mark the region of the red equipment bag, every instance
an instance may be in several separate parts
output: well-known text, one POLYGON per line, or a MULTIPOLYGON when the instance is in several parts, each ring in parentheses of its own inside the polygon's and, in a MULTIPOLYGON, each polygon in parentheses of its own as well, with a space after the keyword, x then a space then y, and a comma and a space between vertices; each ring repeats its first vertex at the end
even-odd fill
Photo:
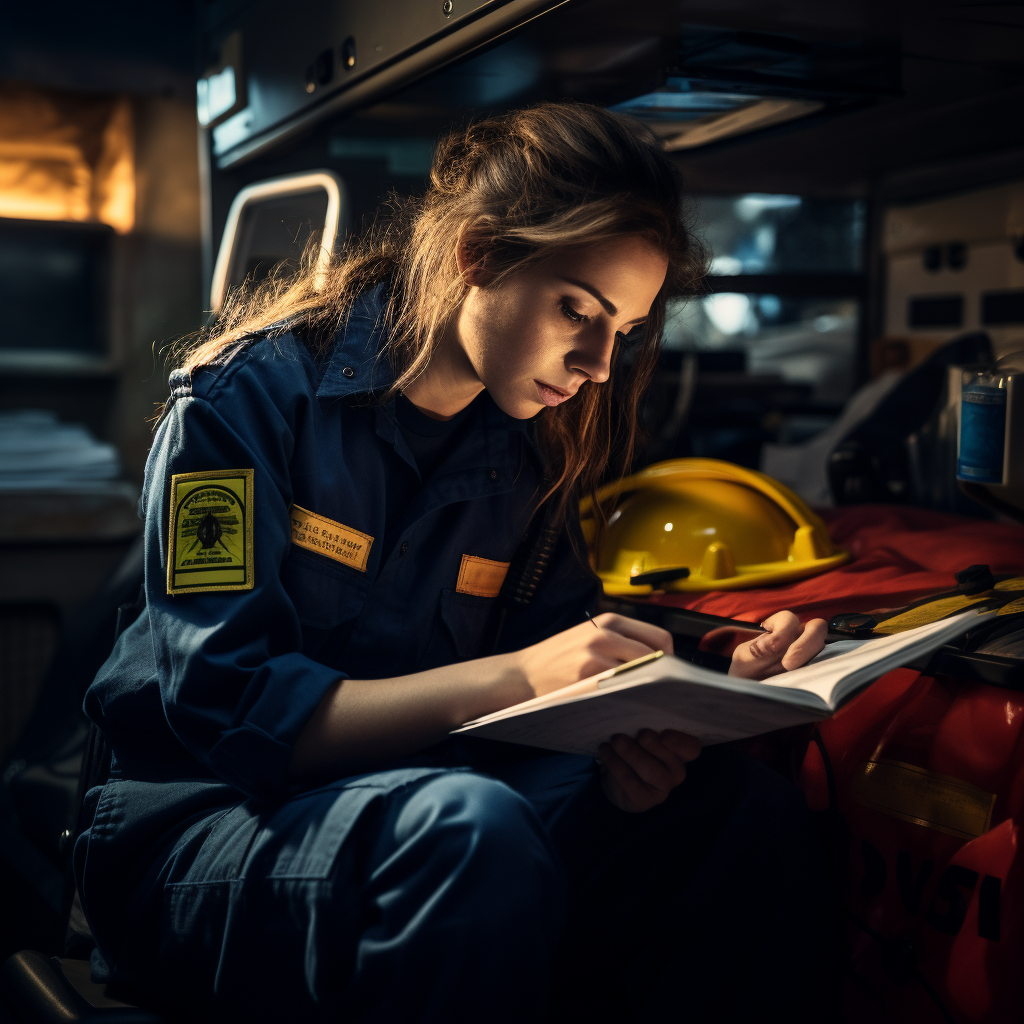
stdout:
POLYGON ((982 684, 930 677, 905 669, 889 673, 817 728, 798 777, 812 810, 826 813, 836 859, 841 901, 848 915, 850 973, 843 1002, 847 1021, 996 1024, 1024 1020, 1024 852, 1018 848, 1024 805, 1024 693, 982 684))
MULTIPOLYGON (((901 668, 882 677, 815 729, 797 778, 813 810, 821 814, 835 859, 836 880, 850 938, 842 1017, 850 1024, 1004 1024, 1024 1021, 1024 840, 1024 691, 901 668)), ((972 564, 987 564, 996 575, 1024 574, 1024 530, 1018 527, 900 506, 855 506, 823 511, 833 541, 855 555, 850 563, 823 575, 777 587, 715 593, 654 595, 651 603, 758 622, 772 612, 788 607, 805 619, 900 607, 950 589, 954 573, 972 564)))

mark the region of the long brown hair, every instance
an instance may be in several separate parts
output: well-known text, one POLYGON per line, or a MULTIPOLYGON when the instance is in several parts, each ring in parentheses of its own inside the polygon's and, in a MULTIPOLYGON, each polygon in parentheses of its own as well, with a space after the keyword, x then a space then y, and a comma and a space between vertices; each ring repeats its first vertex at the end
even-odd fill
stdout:
POLYGON ((494 283, 569 248, 629 235, 642 235, 668 257, 668 273, 626 367, 616 350, 611 379, 602 386, 587 382, 572 400, 541 412, 535 426, 558 519, 582 494, 593 493, 608 468, 626 472, 636 452, 638 405, 656 364, 668 297, 694 292, 705 273, 704 250, 685 224, 681 177, 649 129, 633 119, 587 104, 560 101, 514 111, 452 131, 437 146, 426 192, 420 199, 391 199, 390 207, 362 237, 349 243, 317 280, 316 250, 308 251, 297 274, 277 273, 257 287, 244 286, 232 293, 220 318, 185 350, 181 366, 189 370, 224 359, 235 344, 253 335, 302 329, 308 337, 334 337, 360 293, 378 282, 389 281, 384 352, 393 365, 396 382, 384 401, 408 385, 427 366, 445 325, 458 309, 467 287, 455 253, 463 238, 494 283))

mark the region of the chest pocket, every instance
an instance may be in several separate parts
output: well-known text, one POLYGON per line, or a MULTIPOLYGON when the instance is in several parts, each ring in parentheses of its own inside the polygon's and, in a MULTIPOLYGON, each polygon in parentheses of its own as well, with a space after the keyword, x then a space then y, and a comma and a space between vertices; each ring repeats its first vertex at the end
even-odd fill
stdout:
POLYGON ((365 597, 363 590, 345 576, 345 570, 329 564, 320 564, 324 559, 293 548, 281 567, 281 581, 295 608, 302 628, 305 655, 315 656, 328 635, 352 624, 361 612, 365 597))
POLYGON ((498 619, 498 599, 494 597, 484 597, 462 593, 452 590, 442 590, 439 603, 440 637, 436 636, 430 646, 428 652, 435 664, 449 663, 453 660, 468 660, 489 655, 498 619), (442 652, 441 647, 447 648, 447 657, 442 652))

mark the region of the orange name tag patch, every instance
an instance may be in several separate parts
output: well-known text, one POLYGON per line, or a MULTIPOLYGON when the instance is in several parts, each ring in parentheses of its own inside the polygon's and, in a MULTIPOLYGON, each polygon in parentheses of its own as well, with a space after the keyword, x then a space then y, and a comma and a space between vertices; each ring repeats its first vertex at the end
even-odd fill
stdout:
POLYGON ((495 597, 499 594, 510 564, 509 562, 501 562, 475 556, 463 555, 456 590, 461 593, 484 597, 495 597))
POLYGON ((314 513, 294 504, 290 511, 292 543, 356 569, 361 572, 365 572, 373 537, 314 513))

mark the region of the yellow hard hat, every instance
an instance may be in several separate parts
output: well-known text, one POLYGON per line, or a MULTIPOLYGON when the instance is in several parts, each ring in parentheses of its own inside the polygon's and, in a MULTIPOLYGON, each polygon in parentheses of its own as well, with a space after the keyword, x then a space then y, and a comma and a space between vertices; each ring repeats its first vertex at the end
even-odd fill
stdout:
POLYGON ((620 498, 601 536, 590 499, 581 502, 582 521, 593 564, 608 595, 644 595, 660 588, 669 591, 727 590, 775 584, 823 572, 847 561, 849 553, 833 548, 824 524, 800 498, 782 484, 761 473, 720 460, 689 458, 664 461, 599 489, 597 499, 601 506, 620 498), (672 571, 686 568, 689 573, 672 579, 672 571), (651 581, 638 586, 630 583, 639 576, 651 581))

